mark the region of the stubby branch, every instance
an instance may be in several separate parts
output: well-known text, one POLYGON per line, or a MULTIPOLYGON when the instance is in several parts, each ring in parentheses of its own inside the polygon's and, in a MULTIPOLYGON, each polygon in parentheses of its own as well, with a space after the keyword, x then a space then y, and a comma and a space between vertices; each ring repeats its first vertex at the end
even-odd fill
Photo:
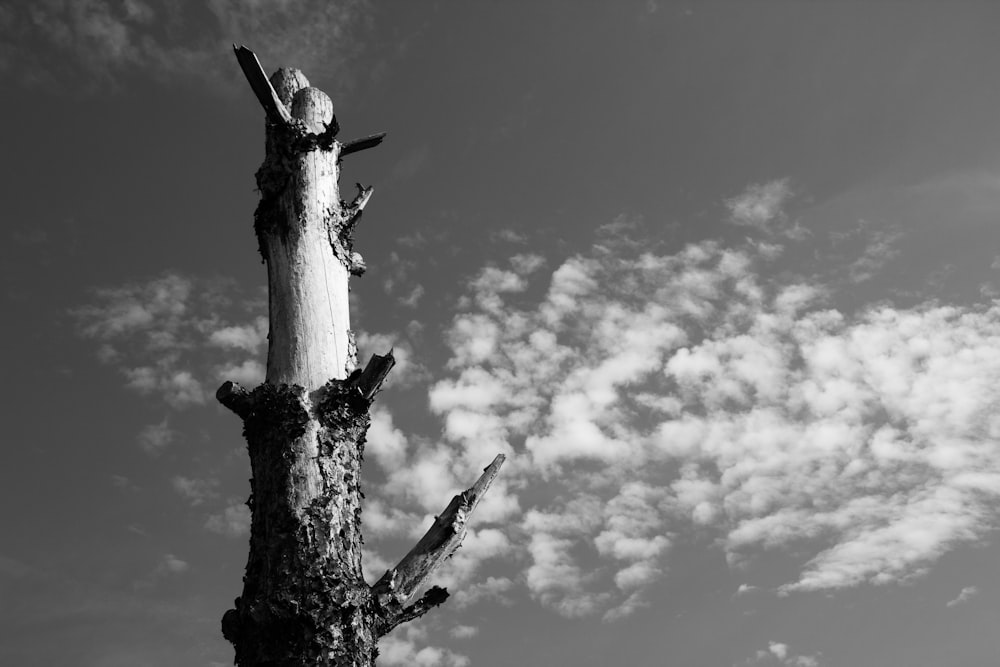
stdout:
POLYGON ((231 381, 227 381, 216 391, 216 398, 221 404, 239 416, 241 419, 246 420, 253 408, 253 401, 250 393, 238 383, 231 381))
POLYGON ((349 380, 362 398, 370 402, 381 387, 391 369, 396 365, 392 349, 385 355, 373 355, 363 371, 356 372, 349 380))
POLYGON ((404 608, 405 602, 424 585, 437 567, 457 550, 465 537, 469 518, 497 475, 505 459, 504 454, 499 454, 470 488, 454 497, 442 514, 437 517, 428 531, 394 569, 388 570, 378 582, 372 586, 372 593, 382 610, 384 625, 376 629, 378 635, 384 635, 399 624, 420 616, 444 601, 449 596, 445 589, 433 587, 414 604, 404 608))

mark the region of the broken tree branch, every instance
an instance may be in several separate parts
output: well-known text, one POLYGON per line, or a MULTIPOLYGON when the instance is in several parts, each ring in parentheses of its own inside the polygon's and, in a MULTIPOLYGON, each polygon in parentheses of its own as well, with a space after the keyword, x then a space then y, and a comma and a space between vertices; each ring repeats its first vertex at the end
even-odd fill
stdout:
POLYGON ((360 183, 355 183, 358 190, 357 195, 347 208, 352 221, 361 215, 371 196, 374 190, 374 186, 365 187, 360 183))
POLYGON ((447 591, 438 587, 431 588, 417 603, 408 607, 402 605, 423 586, 436 568, 457 550, 466 534, 468 519, 498 474, 505 459, 504 454, 499 454, 470 488, 454 497, 442 514, 437 517, 428 531, 394 569, 388 570, 378 582, 372 586, 373 596, 385 612, 383 616, 385 623, 377 632, 383 635, 399 624, 422 615, 446 599, 447 591))
POLYGON ((227 381, 216 391, 216 398, 223 406, 229 409, 241 418, 245 420, 249 415, 253 408, 253 403, 250 392, 249 392, 239 384, 232 381, 227 381))
POLYGON ((282 124, 289 124, 292 117, 290 112, 282 102, 266 75, 255 53, 246 47, 233 44, 233 48, 237 59, 252 89, 266 113, 272 122, 282 124))
POLYGON ((373 354, 365 368, 354 380, 354 385, 361 396, 369 402, 380 388, 391 369, 395 365, 395 361, 392 349, 385 355, 373 354))
POLYGON ((437 586, 433 586, 424 593, 417 602, 404 608, 395 615, 393 619, 397 625, 414 620, 422 616, 435 607, 441 605, 448 599, 449 595, 447 589, 437 586))
POLYGON ((353 153, 372 148, 379 145, 384 139, 387 134, 383 132, 347 142, 342 145, 339 152, 339 157, 342 158, 353 153))

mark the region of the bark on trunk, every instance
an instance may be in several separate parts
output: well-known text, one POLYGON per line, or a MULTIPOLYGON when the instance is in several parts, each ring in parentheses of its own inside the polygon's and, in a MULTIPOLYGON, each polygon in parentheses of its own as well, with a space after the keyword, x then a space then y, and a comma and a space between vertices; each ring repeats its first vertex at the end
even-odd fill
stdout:
POLYGON ((436 587, 408 607, 405 603, 425 584, 433 569, 460 545, 469 515, 496 475, 504 459, 500 455, 469 490, 457 496, 414 549, 373 587, 364 582, 361 569, 361 509, 360 470, 371 403, 394 362, 391 354, 373 357, 364 371, 357 370, 348 309, 348 276, 362 273, 365 265, 352 247, 352 232, 373 191, 358 185, 358 196, 349 204, 340 199, 337 180, 340 157, 379 144, 384 134, 340 144, 331 100, 294 69, 280 69, 268 81, 252 51, 234 46, 238 60, 266 114, 266 156, 256 176, 262 198, 255 214, 255 230, 268 271, 270 331, 266 382, 251 392, 229 381, 218 390, 217 399, 243 419, 252 468, 250 506, 252 513, 250 551, 242 594, 222 619, 223 635, 235 645, 236 663, 242 667, 325 665, 367 667, 375 663, 378 638, 399 624, 419 616, 446 599, 447 592, 436 587))

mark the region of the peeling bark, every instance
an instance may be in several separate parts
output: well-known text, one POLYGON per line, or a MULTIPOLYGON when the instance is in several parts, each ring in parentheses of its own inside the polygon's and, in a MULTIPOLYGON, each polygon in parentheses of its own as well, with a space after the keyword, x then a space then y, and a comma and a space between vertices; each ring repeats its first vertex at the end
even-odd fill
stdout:
POLYGON ((499 455, 470 490, 456 496, 420 542, 373 587, 364 582, 361 570, 361 504, 360 475, 370 406, 395 362, 392 353, 373 356, 364 370, 356 369, 356 348, 349 326, 348 277, 362 274, 365 263, 353 249, 353 232, 374 189, 358 185, 358 194, 350 204, 341 200, 337 182, 342 156, 380 144, 384 133, 342 144, 334 138, 339 130, 330 99, 295 69, 280 69, 268 80, 253 52, 234 45, 237 59, 266 114, 266 154, 256 178, 261 195, 254 226, 268 273, 270 331, 266 382, 251 391, 229 381, 218 389, 217 399, 242 419, 252 467, 250 506, 252 512, 250 549, 243 591, 221 621, 223 634, 234 646, 240 667, 343 666, 368 667, 374 664, 378 638, 399 624, 418 617, 447 599, 447 591, 434 586, 412 605, 405 604, 427 581, 434 569, 460 546, 469 516, 498 473, 504 457, 499 455))

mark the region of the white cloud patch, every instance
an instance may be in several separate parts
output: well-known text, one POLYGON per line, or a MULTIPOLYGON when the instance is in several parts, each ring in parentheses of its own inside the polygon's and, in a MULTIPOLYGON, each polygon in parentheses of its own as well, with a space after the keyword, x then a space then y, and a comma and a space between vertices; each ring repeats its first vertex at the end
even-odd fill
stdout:
POLYGON ((743 192, 736 196, 726 200, 725 204, 730 214, 730 219, 734 224, 754 227, 765 231, 775 223, 785 222, 784 206, 791 198, 793 193, 790 187, 789 179, 783 178, 760 184, 751 184, 743 192))
POLYGON ((394 426, 391 414, 384 408, 377 404, 372 408, 371 423, 367 434, 365 452, 367 456, 374 458, 375 462, 387 472, 398 470, 402 467, 407 455, 407 441, 405 435, 394 426))
POLYGON ((216 496, 218 492, 219 480, 212 478, 192 478, 181 476, 174 476, 171 481, 173 489, 186 501, 192 506, 197 506, 216 496))
POLYGON ((167 553, 162 556, 148 579, 139 583, 147 586, 154 579, 163 577, 180 575, 186 572, 190 569, 190 564, 171 553, 167 553))
POLYGON ((297 66, 310 75, 350 84, 350 63, 364 45, 364 36, 371 24, 371 13, 365 0, 282 2, 254 2, 252 8, 234 0, 211 0, 205 3, 181 3, 156 0, 41 0, 9 8, 0 24, 0 37, 6 46, 1 55, 0 70, 15 73, 35 85, 55 87, 85 80, 91 86, 114 86, 122 75, 139 72, 161 78, 200 77, 219 87, 232 86, 232 62, 219 57, 233 40, 257 47, 265 67, 297 66))
POLYGON ((214 345, 225 348, 233 348, 253 353, 261 349, 266 343, 268 331, 268 322, 266 317, 257 317, 252 323, 239 325, 225 326, 212 331, 208 338, 208 342, 214 345))
POLYGON ((752 657, 732 667, 822 667, 822 657, 819 653, 812 655, 801 655, 796 653, 785 643, 769 641, 766 649, 760 649, 752 657))
POLYGON ((400 666, 411 667, 467 667, 472 664, 467 656, 442 648, 431 646, 419 646, 426 640, 426 633, 420 625, 411 623, 397 629, 379 641, 379 655, 378 664, 388 667, 400 666))
POLYGON ((408 387, 426 378, 426 369, 416 360, 412 346, 407 337, 397 333, 371 333, 364 331, 360 331, 355 334, 358 351, 358 365, 363 369, 373 354, 384 355, 391 350, 395 360, 395 364, 388 378, 385 386, 408 387))
POLYGON ((810 655, 795 654, 787 644, 771 641, 766 650, 758 650, 753 657, 740 664, 747 667, 754 665, 763 667, 768 666, 793 667, 822 667, 820 654, 810 655))
POLYGON ((251 515, 250 510, 244 502, 235 499, 219 512, 211 514, 206 518, 205 528, 210 531, 231 538, 236 538, 248 535, 250 531, 251 515))
POLYGON ((462 625, 457 625, 451 629, 450 634, 457 639, 468 639, 478 635, 479 630, 476 626, 462 625))
MULTIPOLYGON (((72 310, 82 336, 98 341, 98 359, 116 367, 123 377, 126 387, 142 395, 153 396, 178 409, 206 403, 214 387, 229 379, 252 386, 263 380, 267 322, 260 312, 266 306, 260 298, 232 299, 232 284, 169 273, 149 281, 95 290, 92 303, 72 310)), ((144 448, 155 449, 154 440, 146 438, 144 448)))
POLYGON ((870 280, 888 263, 899 255, 898 243, 902 237, 902 232, 897 229, 891 228, 889 229, 873 231, 861 257, 860 257, 848 266, 848 274, 851 282, 857 284, 870 280))
MULTIPOLYGON (((785 593, 907 581, 923 573, 955 546, 984 538, 993 526, 993 509, 1000 491, 1000 453, 993 444, 1000 433, 1000 306, 956 307, 930 303, 904 309, 883 304, 848 313, 833 308, 831 288, 816 279, 764 277, 781 248, 749 242, 733 249, 707 240, 669 254, 604 247, 569 258, 554 268, 539 302, 524 303, 531 276, 493 266, 476 277, 448 333, 451 375, 430 387, 430 406, 443 419, 445 444, 414 448, 406 462, 407 482, 391 481, 414 498, 442 498, 441 492, 471 478, 499 450, 515 455, 504 472, 503 499, 514 514, 531 498, 510 542, 528 561, 523 580, 535 599, 567 616, 602 613, 611 621, 642 606, 644 592, 667 575, 671 545, 709 530, 733 567, 750 568, 772 550, 800 555, 801 566, 778 591, 785 593)), ((787 195, 787 183, 753 191, 755 199, 731 203, 735 214, 757 221, 773 219, 787 195)))
POLYGON ((139 446, 148 454, 152 456, 158 456, 173 442, 176 436, 175 431, 170 428, 168 420, 166 418, 161 422, 145 426, 139 433, 137 438, 139 446))
POLYGON ((979 594, 979 589, 975 586, 969 586, 963 588, 960 592, 957 597, 947 602, 946 606, 950 608, 957 606, 966 602, 979 594))

